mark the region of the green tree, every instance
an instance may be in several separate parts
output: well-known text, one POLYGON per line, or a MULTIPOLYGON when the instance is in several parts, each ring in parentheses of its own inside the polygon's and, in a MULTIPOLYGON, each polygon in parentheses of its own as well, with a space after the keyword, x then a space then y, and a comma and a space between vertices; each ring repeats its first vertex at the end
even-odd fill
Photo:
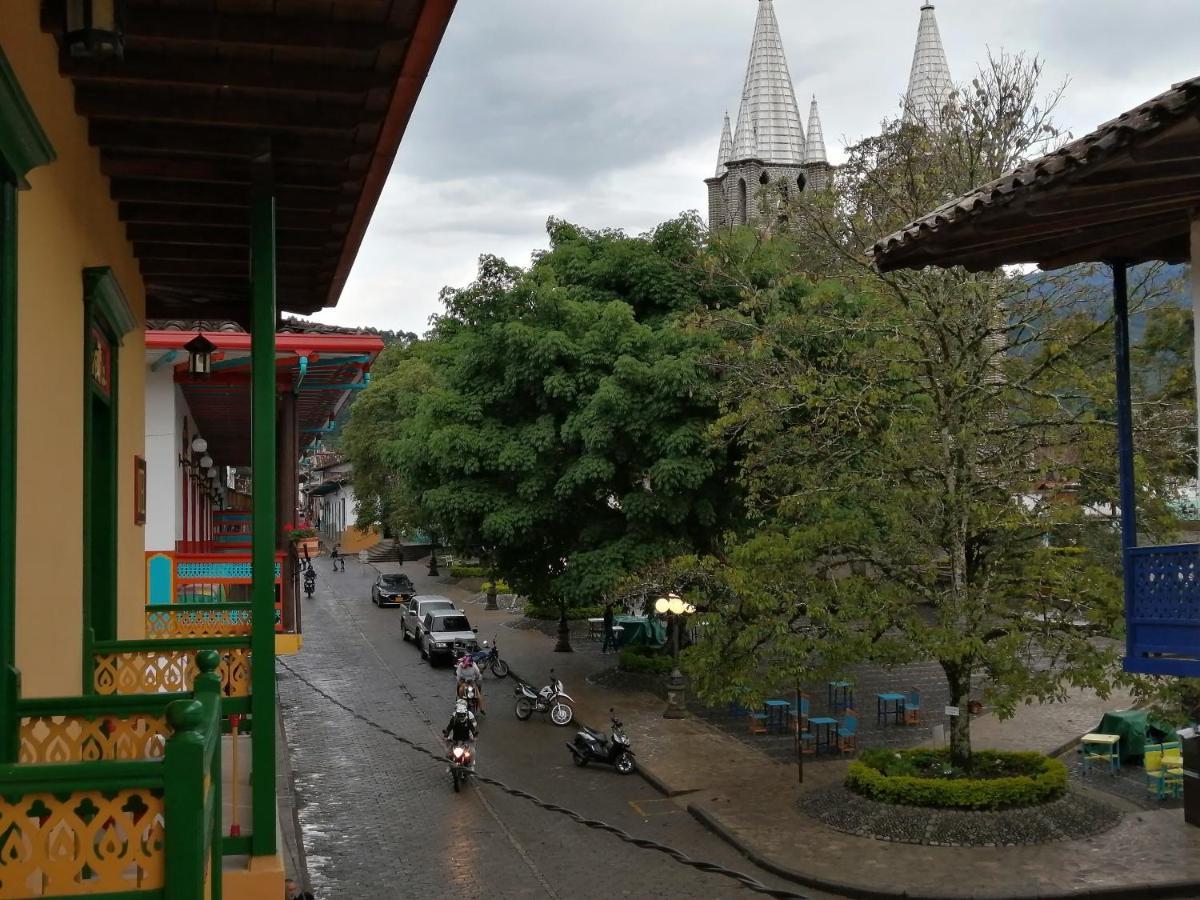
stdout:
MULTIPOLYGON (((1096 278, 1076 270, 1032 279, 1016 273, 936 270, 879 275, 867 252, 875 240, 945 201, 997 176, 1055 138, 1050 116, 1057 94, 1038 104, 1039 62, 999 56, 929 124, 886 123, 881 134, 852 147, 830 193, 803 196, 789 211, 791 260, 774 280, 746 276, 780 253, 743 231, 715 243, 710 267, 738 293, 736 305, 706 312, 700 325, 727 338, 715 365, 722 371, 723 432, 741 453, 741 478, 759 527, 728 554, 733 566, 770 574, 759 583, 733 572, 725 579, 741 587, 709 604, 707 638, 690 653, 689 667, 709 693, 776 689, 800 675, 857 659, 885 663, 937 659, 945 674, 952 704, 964 707, 978 681, 1003 714, 1025 700, 1060 698, 1069 684, 1108 689, 1116 669, 1122 595, 1112 559, 1079 540, 1103 507, 1078 501, 1082 492, 1112 504, 1116 481, 1091 482, 1089 465, 1113 458, 1109 323, 1094 312, 1107 304, 1096 278)), ((970 718, 953 719, 950 752, 957 765, 970 765, 970 718)))
POLYGON ((537 601, 557 600, 562 606, 593 603, 638 565, 691 550, 711 550, 737 505, 727 486, 729 468, 724 451, 707 437, 717 413, 715 377, 702 362, 715 348, 715 337, 680 324, 702 302, 706 275, 693 265, 704 235, 696 219, 685 216, 636 239, 617 232, 591 232, 554 220, 549 224, 550 248, 526 271, 485 256, 474 284, 442 294, 446 308, 425 341, 403 351, 364 391, 348 428, 347 446, 358 473, 361 459, 371 473, 358 481, 380 504, 430 522, 457 545, 487 550, 504 579, 537 601))

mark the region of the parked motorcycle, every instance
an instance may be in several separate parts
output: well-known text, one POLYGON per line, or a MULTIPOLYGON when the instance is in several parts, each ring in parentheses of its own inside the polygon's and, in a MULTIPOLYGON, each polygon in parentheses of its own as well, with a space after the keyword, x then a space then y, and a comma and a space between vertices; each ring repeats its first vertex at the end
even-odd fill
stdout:
POLYGON ((515 713, 518 719, 526 720, 535 712, 549 713, 552 722, 557 725, 564 726, 570 723, 573 718, 573 699, 564 692, 562 682, 554 676, 554 670, 550 669, 550 684, 535 692, 531 686, 520 681, 515 691, 517 698, 515 705, 515 713))
POLYGON ((482 671, 490 669, 497 678, 506 678, 509 673, 509 665, 500 658, 497 641, 494 637, 491 643, 484 641, 481 649, 472 654, 472 658, 482 671))
POLYGON ((474 774, 475 761, 473 748, 469 742, 461 741, 454 743, 448 754, 454 790, 458 792, 467 779, 474 774))
POLYGON ((628 738, 623 731, 622 723, 615 716, 610 708, 611 731, 608 736, 585 726, 577 733, 573 741, 566 744, 576 765, 582 767, 591 762, 595 762, 613 765, 617 772, 624 775, 634 773, 636 766, 633 752, 628 738))

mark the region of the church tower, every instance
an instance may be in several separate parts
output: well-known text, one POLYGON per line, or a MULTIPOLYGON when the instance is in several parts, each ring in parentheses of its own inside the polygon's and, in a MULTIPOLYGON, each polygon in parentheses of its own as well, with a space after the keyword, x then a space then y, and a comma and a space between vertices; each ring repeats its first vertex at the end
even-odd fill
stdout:
MULTIPOLYGON (((791 192, 805 190, 809 180, 809 149, 774 10, 772 0, 758 0, 758 11, 736 127, 731 134, 727 113, 721 139, 716 174, 707 180, 709 199, 709 226, 714 228, 768 221, 791 192), (781 198, 764 206, 758 199, 762 186, 773 182, 780 182, 781 198)), ((824 174, 829 167, 825 157, 824 144, 821 138, 819 150, 812 151, 812 171, 824 174)), ((809 120, 815 116, 815 103, 809 120)), ((817 118, 818 135, 820 139, 820 124, 817 118)))
POLYGON ((904 107, 903 122, 910 124, 936 124, 953 88, 951 77, 936 18, 934 5, 927 0, 921 8, 917 39, 904 107))

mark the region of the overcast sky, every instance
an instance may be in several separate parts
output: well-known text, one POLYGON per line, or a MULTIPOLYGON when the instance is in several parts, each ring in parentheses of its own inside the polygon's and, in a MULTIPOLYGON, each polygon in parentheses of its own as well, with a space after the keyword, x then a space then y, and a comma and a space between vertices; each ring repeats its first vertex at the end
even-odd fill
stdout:
MULTIPOLYGON (((618 227, 637 234, 687 209, 706 210, 705 178, 713 174, 723 112, 735 119, 758 0, 460 0, 417 106, 339 306, 316 316, 321 321, 423 332, 438 306, 439 289, 471 282, 479 255, 490 252, 527 266, 531 251, 546 246, 545 221, 555 215, 591 228, 618 227)), ((1035 53, 1045 60, 1047 86, 1071 78, 1058 122, 1078 135, 1199 71, 1195 48, 1200 29, 1200 3, 1194 0, 939 0, 936 11, 954 80, 968 80, 990 48, 1035 53)), ((895 115, 909 72, 922 0, 773 0, 804 119, 811 94, 817 95, 832 162, 841 160, 844 146, 872 133, 882 117, 895 115)))

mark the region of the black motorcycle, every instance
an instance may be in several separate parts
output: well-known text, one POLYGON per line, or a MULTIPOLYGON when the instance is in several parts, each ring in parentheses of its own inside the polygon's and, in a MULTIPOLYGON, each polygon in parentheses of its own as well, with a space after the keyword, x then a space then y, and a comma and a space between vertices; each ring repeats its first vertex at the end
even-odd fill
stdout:
POLYGON ((555 677, 551 668, 550 684, 536 691, 528 684, 520 681, 515 691, 517 698, 515 705, 515 713, 518 719, 527 720, 535 711, 549 714, 553 724, 564 726, 570 723, 573 717, 572 698, 564 692, 562 682, 555 677))
POLYGON ((466 701, 469 712, 474 716, 479 715, 478 696, 478 689, 474 683, 467 682, 462 685, 460 695, 461 699, 466 701))
POLYGON ((473 775, 475 763, 473 747, 469 742, 461 741, 452 744, 448 752, 448 756, 455 792, 459 792, 462 785, 466 782, 467 778, 473 775))
POLYGON ((310 566, 305 570, 304 579, 304 588, 307 598, 311 599, 315 591, 316 583, 316 575, 315 570, 310 566))
POLYGON ((595 762, 613 765, 617 772, 623 775, 633 774, 636 767, 634 756, 628 737, 624 734, 621 722, 613 716, 610 709, 611 731, 609 736, 584 726, 576 735, 573 742, 566 743, 576 765, 582 767, 591 762, 595 762))

